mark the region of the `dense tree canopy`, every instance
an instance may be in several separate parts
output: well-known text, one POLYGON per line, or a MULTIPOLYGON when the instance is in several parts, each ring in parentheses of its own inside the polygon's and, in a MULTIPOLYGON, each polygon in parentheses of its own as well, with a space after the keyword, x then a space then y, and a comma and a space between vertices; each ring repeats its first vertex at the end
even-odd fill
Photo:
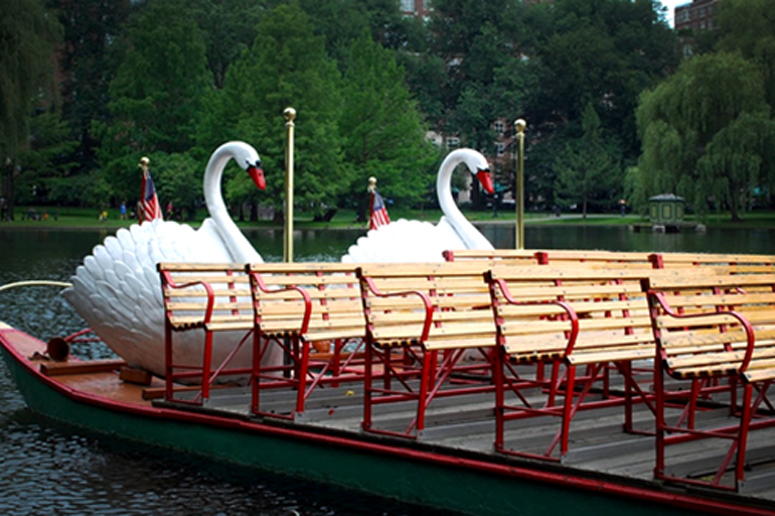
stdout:
POLYGON ((376 176, 383 191, 390 192, 391 199, 413 204, 422 199, 428 184, 434 177, 428 177, 429 166, 436 160, 436 153, 424 137, 423 125, 404 81, 404 72, 398 65, 392 54, 365 34, 353 42, 344 78, 341 126, 345 162, 354 169, 355 184, 350 188, 350 193, 363 192, 370 176, 376 176))
POLYGON ((101 201, 116 203, 119 199, 134 198, 140 190, 136 165, 141 156, 153 153, 179 153, 189 151, 194 143, 194 136, 202 116, 202 99, 214 81, 207 65, 204 37, 191 13, 186 9, 184 0, 149 0, 144 9, 134 18, 129 27, 127 52, 110 85, 110 122, 98 124, 102 143, 98 156, 105 178, 115 191, 117 197, 101 201))
POLYGON ((637 113, 643 144, 643 153, 639 162, 639 178, 636 191, 637 200, 641 206, 649 196, 661 193, 675 193, 688 199, 699 212, 707 212, 711 204, 728 208, 736 220, 756 186, 773 185, 775 170, 770 166, 775 130, 765 98, 764 80, 757 67, 737 54, 719 53, 699 56, 684 62, 675 75, 644 95, 637 113))
POLYGON ((775 107, 775 19, 772 15, 775 10, 775 0, 726 0, 719 4, 718 19, 721 37, 719 44, 719 50, 738 51, 747 59, 755 63, 760 67, 764 83, 766 99, 771 107, 775 107))
POLYGON ((39 0, 9 0, 0 3, 0 163, 3 179, 3 193, 11 208, 10 213, 12 218, 14 201, 14 178, 20 166, 18 161, 19 155, 29 142, 29 124, 31 112, 51 110, 58 94, 54 86, 51 65, 51 50, 59 35, 59 27, 45 11, 39 0))
POLYGON ((738 213, 756 202, 771 203, 773 158, 767 148, 775 93, 775 28, 770 16, 775 0, 727 0, 719 4, 717 35, 693 34, 696 57, 678 68, 677 41, 657 0, 563 0, 529 5, 519 0, 435 0, 427 21, 401 15, 396 0, 143 0, 128 3, 93 0, 10 0, 0 5, 0 94, 0 147, 6 164, 2 196, 16 192, 23 203, 118 205, 122 200, 132 205, 139 192, 138 159, 148 154, 161 197, 191 214, 200 200, 201 174, 210 153, 225 140, 238 139, 253 143, 263 158, 270 191, 259 194, 236 169, 227 170, 226 197, 230 205, 282 206, 285 135, 283 112, 289 106, 296 108, 296 209, 322 219, 338 208, 357 205, 370 175, 377 176, 383 196, 407 208, 432 191, 436 164, 446 145, 434 151, 424 138, 429 129, 491 156, 498 181, 508 194, 515 180, 509 152, 515 118, 527 119, 526 195, 532 207, 578 206, 587 211, 611 208, 624 194, 632 202, 669 189, 686 196, 700 209, 716 206, 738 213), (62 109, 51 89, 44 86, 58 83, 62 109), (64 42, 54 46, 59 23, 64 42), (56 76, 49 64, 58 61, 60 67, 56 76))
MULTIPOLYGON (((296 4, 278 6, 266 15, 258 26, 256 41, 229 70, 223 90, 215 94, 210 115, 204 126, 203 140, 212 146, 227 139, 241 139, 253 144, 262 156, 267 177, 267 193, 262 195, 266 202, 278 208, 282 206, 285 135, 282 116, 285 108, 292 107, 299 113, 294 123, 299 126, 295 139, 295 201, 319 216, 328 206, 335 206, 338 198, 349 186, 349 169, 343 165, 338 121, 341 112, 340 75, 335 62, 326 54, 324 38, 316 36, 308 15, 296 4)), ((230 194, 249 199, 251 190, 249 179, 240 176, 229 187, 230 194)))

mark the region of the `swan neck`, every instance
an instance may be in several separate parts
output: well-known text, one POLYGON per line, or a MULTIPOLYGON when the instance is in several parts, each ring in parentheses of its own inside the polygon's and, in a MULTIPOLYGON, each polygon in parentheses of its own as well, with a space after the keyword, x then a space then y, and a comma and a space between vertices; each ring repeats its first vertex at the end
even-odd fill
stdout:
POLYGON ((465 218, 456 204, 451 191, 451 183, 452 175, 457 165, 462 162, 462 157, 454 152, 446 157, 442 163, 437 179, 437 194, 441 210, 446 218, 455 225, 454 222, 465 218))
MULTIPOLYGON (((457 205, 452 195, 451 188, 451 178, 456 167, 465 159, 462 151, 453 151, 443 160, 437 179, 437 193, 440 207, 446 219, 464 243, 468 249, 481 249, 492 248, 491 244, 486 239, 463 214, 457 205)), ((473 188, 477 187, 474 182, 473 188)))
POLYGON ((209 214, 213 220, 223 240, 230 252, 234 261, 240 263, 250 263, 262 261, 260 257, 253 247, 231 218, 224 201, 221 188, 223 173, 227 163, 234 155, 227 145, 217 149, 211 157, 205 170, 203 189, 205 201, 209 214))

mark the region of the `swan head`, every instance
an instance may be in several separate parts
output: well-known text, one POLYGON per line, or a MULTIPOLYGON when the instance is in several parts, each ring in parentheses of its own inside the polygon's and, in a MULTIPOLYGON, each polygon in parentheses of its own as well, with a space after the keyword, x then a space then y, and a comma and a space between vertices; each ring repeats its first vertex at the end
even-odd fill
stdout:
POLYGON ((486 192, 490 194, 494 194, 494 188, 489 164, 484 156, 480 153, 471 149, 465 149, 465 152, 463 156, 463 161, 466 165, 471 173, 476 177, 486 192))
POLYGON ((266 185, 260 157, 255 149, 251 146, 242 142, 231 142, 223 146, 231 151, 233 160, 244 170, 248 173, 256 186, 261 190, 265 190, 266 185))
POLYGON ((235 157, 235 159, 242 168, 247 171, 257 188, 261 190, 265 190, 266 184, 260 158, 254 150, 255 157, 247 157, 244 161, 235 157))
POLYGON ((266 186, 265 178, 261 166, 260 160, 254 164, 247 166, 247 171, 257 188, 261 190, 265 190, 266 186))

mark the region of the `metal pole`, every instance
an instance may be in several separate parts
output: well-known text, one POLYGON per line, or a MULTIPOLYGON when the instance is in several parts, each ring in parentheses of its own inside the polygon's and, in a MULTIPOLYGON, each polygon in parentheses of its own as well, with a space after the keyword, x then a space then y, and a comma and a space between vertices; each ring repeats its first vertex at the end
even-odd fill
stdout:
POLYGON ((515 199, 516 209, 516 234, 515 249, 524 249, 524 170, 523 166, 524 162, 524 132, 526 128, 526 121, 519 119, 515 121, 516 136, 518 142, 516 170, 517 174, 516 181, 515 199))
POLYGON ((284 262, 289 263, 293 263, 293 220, 294 216, 293 211, 293 193, 294 187, 293 183, 294 165, 294 121, 296 114, 296 110, 290 107, 284 110, 284 116, 286 120, 286 128, 287 136, 285 160, 286 166, 285 184, 286 188, 285 224, 284 239, 284 262))

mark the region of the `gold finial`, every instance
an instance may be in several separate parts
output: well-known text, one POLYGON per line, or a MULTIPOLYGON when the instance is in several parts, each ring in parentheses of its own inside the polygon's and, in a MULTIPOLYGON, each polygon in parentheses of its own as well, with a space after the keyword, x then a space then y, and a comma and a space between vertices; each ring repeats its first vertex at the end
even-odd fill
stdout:
POLYGON ((296 115, 296 111, 293 107, 289 107, 284 110, 284 116, 286 120, 286 121, 291 122, 295 119, 296 115))
POLYGON ((369 178, 369 183, 368 190, 369 192, 373 192, 376 188, 377 179, 373 176, 369 178))
POLYGON ((514 124, 516 129, 519 133, 523 133, 525 131, 526 127, 527 124, 525 120, 521 119, 517 119, 514 124))
POLYGON ((149 166, 150 161, 149 158, 145 156, 141 158, 138 166, 144 171, 147 171, 149 166))

